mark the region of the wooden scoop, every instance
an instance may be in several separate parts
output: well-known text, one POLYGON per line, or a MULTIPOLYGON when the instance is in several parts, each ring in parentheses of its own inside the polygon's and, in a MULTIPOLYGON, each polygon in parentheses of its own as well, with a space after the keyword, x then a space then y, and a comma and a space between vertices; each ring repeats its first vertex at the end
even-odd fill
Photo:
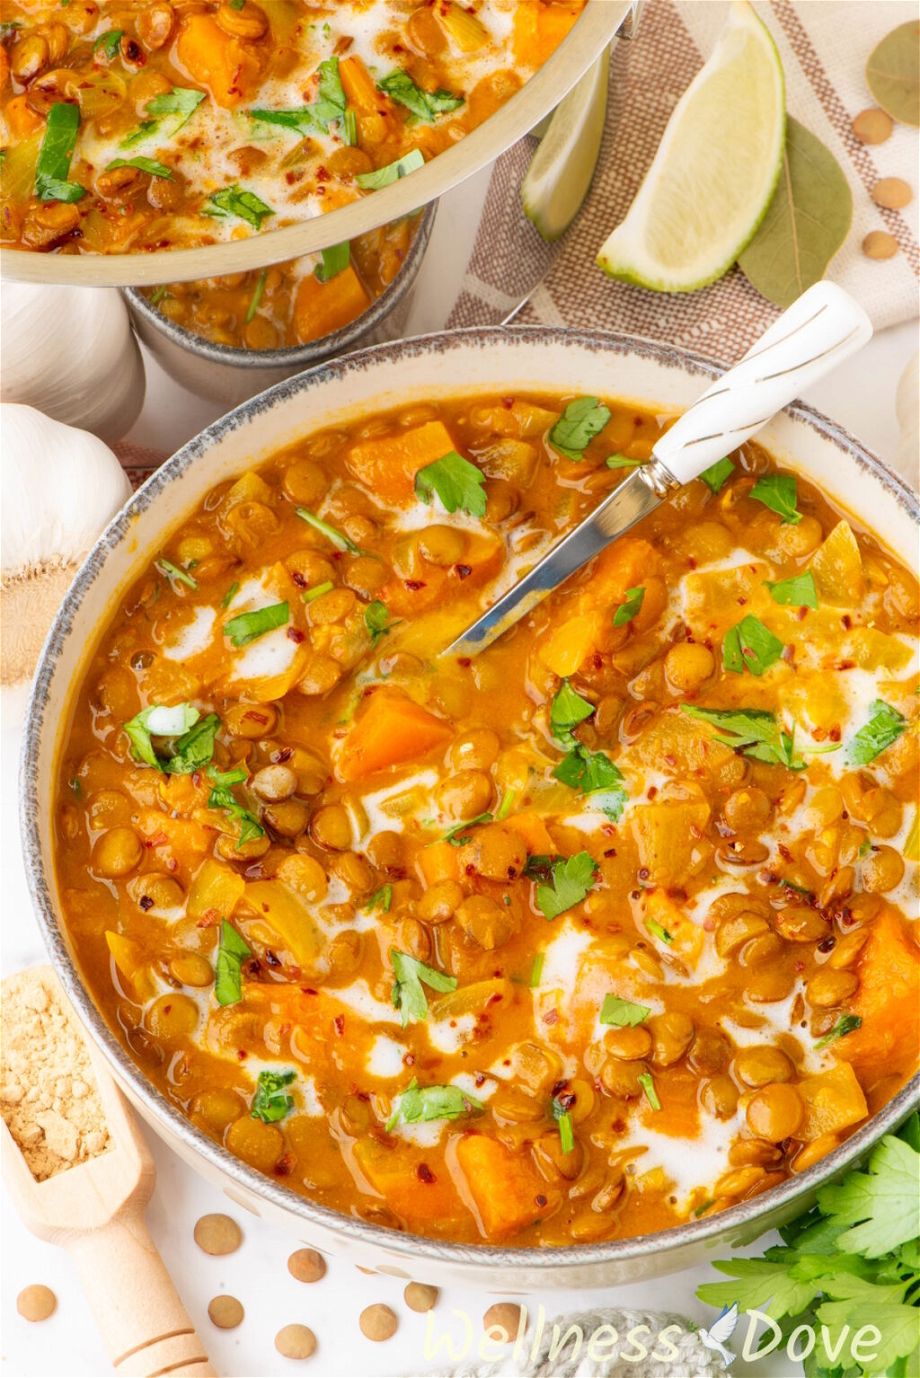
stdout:
MULTIPOLYGON (((27 1227, 41 1239, 66 1247, 75 1262, 86 1295, 116 1372, 134 1378, 152 1378, 156 1375, 194 1375, 198 1378, 216 1374, 147 1229, 143 1214, 155 1183, 155 1165, 129 1106, 112 1079, 102 1058, 89 1041, 85 1040, 113 1146, 98 1156, 39 1182, 33 1176, 6 1124, 2 1122, 2 1168, 6 1184, 27 1227)), ((65 1000, 51 968, 36 968, 35 979, 56 986, 59 999, 65 1000)), ((83 1036, 74 1019, 70 1021, 75 1038, 83 1036)))

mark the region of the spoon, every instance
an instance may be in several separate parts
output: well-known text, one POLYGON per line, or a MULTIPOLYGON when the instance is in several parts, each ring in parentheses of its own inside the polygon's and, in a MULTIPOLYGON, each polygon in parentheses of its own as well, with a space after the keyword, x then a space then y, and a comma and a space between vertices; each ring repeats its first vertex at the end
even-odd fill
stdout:
MULTIPOLYGON (((124 1378, 150 1378, 167 1373, 173 1378, 213 1378, 214 1369, 148 1232, 143 1213, 155 1185, 155 1165, 127 1103, 111 1077, 102 1058, 89 1040, 85 1039, 113 1148, 41 1182, 36 1180, 5 1123, 0 1121, 3 1178, 26 1225, 37 1237, 65 1247, 72 1256, 115 1371, 124 1378)), ((56 986, 59 999, 65 999, 50 967, 39 967, 30 973, 38 983, 56 986)), ((73 1037, 83 1037, 73 1023, 73 1037)))
POLYGON ((759 431, 804 388, 811 385, 864 345, 873 333, 870 320, 859 304, 837 285, 823 280, 807 290, 779 317, 745 356, 718 380, 656 441, 650 461, 638 468, 442 653, 469 657, 488 647, 605 547, 654 510, 670 492, 692 480, 759 431))

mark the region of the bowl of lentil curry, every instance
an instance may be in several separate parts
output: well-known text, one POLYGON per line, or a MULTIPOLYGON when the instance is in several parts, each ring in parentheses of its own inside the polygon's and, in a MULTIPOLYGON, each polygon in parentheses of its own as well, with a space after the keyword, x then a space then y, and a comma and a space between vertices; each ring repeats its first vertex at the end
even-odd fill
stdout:
POLYGON ((151 289, 123 289, 136 331, 170 376, 189 390, 234 405, 293 373, 362 345, 397 337, 404 332, 416 282, 439 203, 432 202, 416 215, 365 233, 352 245, 346 244, 287 263, 228 277, 174 284, 151 289))
POLYGON ((435 662, 436 651, 648 453, 661 428, 718 373, 711 363, 664 346, 597 333, 491 329, 427 337, 357 353, 278 385, 210 427, 152 477, 98 542, 67 598, 42 658, 25 750, 24 834, 31 882, 53 959, 77 1008, 140 1109, 174 1148, 255 1213, 374 1267, 490 1282, 593 1286, 672 1270, 788 1218, 906 1114, 917 1095, 916 796, 916 496, 850 437, 806 406, 790 406, 761 436, 680 491, 478 660, 435 662))
POLYGON ((487 0, 466 7, 446 0, 389 0, 319 7, 302 0, 160 0, 77 0, 62 9, 54 0, 4 0, 0 56, 0 109, 5 153, 0 192, 0 271, 17 279, 97 285, 137 285, 206 278, 262 268, 340 244, 413 213, 494 160, 545 117, 615 36, 631 7, 626 0, 487 0))

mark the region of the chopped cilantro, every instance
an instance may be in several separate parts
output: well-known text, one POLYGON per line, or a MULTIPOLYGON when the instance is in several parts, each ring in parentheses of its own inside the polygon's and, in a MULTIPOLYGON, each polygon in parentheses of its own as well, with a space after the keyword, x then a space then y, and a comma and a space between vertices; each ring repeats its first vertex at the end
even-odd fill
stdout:
POLYGON ((578 694, 572 687, 568 679, 564 679, 551 704, 549 718, 550 726, 553 736, 564 746, 575 746, 573 729, 596 712, 595 706, 578 694))
POLYGON ((552 772, 554 777, 570 787, 590 796, 590 802, 616 822, 620 817, 627 800, 623 774, 604 752, 593 752, 577 742, 552 772))
POLYGON ((152 176, 164 179, 173 179, 173 171, 164 164, 154 159, 140 155, 128 159, 117 158, 107 164, 107 171, 123 167, 130 167, 135 168, 152 176))
POLYGON ((848 1035, 861 1027, 862 1021, 861 1017, 853 1014, 847 1014, 841 1016, 830 1031, 815 1043, 815 1048, 822 1049, 840 1038, 848 1035))
POLYGON ((366 908, 370 910, 375 909, 379 909, 385 912, 389 912, 391 907, 393 895, 393 885, 388 883, 382 886, 370 896, 366 903, 366 908))
POLYGON ((672 944, 674 940, 673 935, 661 924, 658 921, 651 918, 645 918, 645 929, 660 941, 668 945, 672 944))
POLYGON ((436 495, 447 513, 451 514, 460 509, 476 517, 483 517, 486 511, 485 476, 480 469, 455 451, 450 452, 420 469, 415 475, 415 492, 419 499, 430 504, 436 495))
POLYGON ((283 1088, 291 1084, 295 1079, 296 1073, 292 1070, 277 1072, 263 1070, 258 1075, 257 1088, 251 1104, 250 1113, 252 1118, 261 1120, 266 1123, 275 1123, 284 1119, 293 1107, 294 1102, 291 1096, 283 1092, 283 1088))
POLYGON ((585 450, 592 439, 603 430, 611 416, 610 410, 595 397, 585 397, 574 400, 567 404, 562 414, 550 430, 548 440, 555 450, 570 460, 579 461, 583 459, 585 450))
POLYGON ((648 1102, 653 1111, 660 1111, 662 1107, 657 1092, 652 1075, 647 1073, 640 1073, 637 1078, 639 1084, 642 1088, 648 1102))
POLYGON ((641 467, 645 461, 638 459, 633 459, 621 454, 617 454, 608 457, 605 462, 607 467, 615 470, 620 469, 631 469, 641 467))
POLYGON ((389 1133, 400 1123, 408 1124, 446 1119, 453 1120, 465 1114, 483 1110, 481 1102, 461 1088, 451 1084, 420 1087, 414 1077, 406 1090, 398 1097, 392 1113, 386 1124, 386 1128, 389 1133))
POLYGON ((803 768, 804 762, 795 754, 793 734, 785 732, 778 723, 773 713, 758 709, 724 709, 702 708, 682 703, 681 709, 686 715, 708 723, 717 729, 717 740, 750 757, 771 764, 778 764, 797 770, 803 768))
POLYGON ((226 919, 222 919, 216 965, 216 970, 214 991, 217 1003, 222 1006, 232 1005, 239 1002, 242 996, 242 962, 252 953, 245 941, 226 919))
POLYGON ((811 571, 806 571, 788 579, 776 582, 766 581, 766 586, 775 602, 782 605, 806 607, 816 609, 819 605, 814 577, 811 571))
POLYGON ((621 1027, 634 1027, 643 1023, 651 1013, 651 1008, 612 994, 607 994, 604 999, 600 1015, 600 1023, 621 1027))
MULTIPOLYGON (((124 725, 123 729, 129 740, 134 759, 162 771, 186 773, 174 763, 184 760, 189 747, 190 735, 200 719, 200 711, 188 702, 168 707, 154 705, 142 710, 124 725), (156 752, 152 741, 154 737, 174 740, 175 752, 161 759, 156 752)), ((202 727, 214 721, 214 729, 208 729, 213 750, 213 734, 220 720, 213 714, 204 720, 202 727)))
POLYGON ((389 612, 385 603, 380 600, 374 600, 366 606, 364 613, 364 624, 370 634, 372 646, 376 645, 379 640, 390 632, 392 625, 389 620, 389 612))
POLYGON ((731 459, 727 457, 723 457, 701 473, 699 478, 711 491, 715 496, 719 493, 734 471, 734 465, 731 459))
POLYGON ((614 627, 625 625, 634 619, 641 609, 644 600, 645 590, 644 586, 627 589, 624 596, 624 601, 617 606, 612 619, 614 627))
POLYGON ((355 183, 364 190, 380 189, 394 183, 401 178, 424 166, 424 157, 418 149, 412 149, 411 151, 388 165, 365 173, 355 175, 355 183))
POLYGON ((553 862, 551 872, 552 884, 537 884, 536 889, 536 904, 547 920, 551 921, 584 900, 593 885, 597 866, 592 856, 585 850, 566 859, 553 862))
POLYGON ((849 750, 849 759, 852 764, 861 766, 870 763, 899 738, 907 728, 907 719, 896 709, 881 699, 875 699, 870 707, 870 719, 853 737, 849 750))
POLYGON ((155 562, 155 566, 168 580, 174 590, 177 584, 183 584, 194 590, 198 587, 197 582, 189 572, 162 557, 155 562))
POLYGON ((570 1111, 568 1107, 572 1102, 571 1098, 557 1095, 552 1098, 551 1105, 551 1113, 557 1124, 562 1152, 567 1155, 574 1150, 575 1144, 573 1123, 570 1111))
POLYGON ((205 97, 205 92, 189 88, 174 88, 170 91, 157 95, 147 102, 146 113, 154 118, 146 119, 118 144, 121 149, 129 149, 154 137, 171 138, 189 120, 205 97))
POLYGON ((300 506, 295 509, 297 516, 321 534, 337 549, 344 553, 355 554, 360 554, 360 548, 345 535, 305 508, 300 506))
POLYGON ((752 615, 747 615, 737 624, 726 632, 723 642, 723 668, 729 672, 743 673, 745 669, 759 677, 782 657, 784 645, 759 619, 752 615))
POLYGON ((80 111, 78 105, 67 102, 60 102, 52 105, 48 114, 36 164, 34 188, 36 196, 43 201, 76 202, 85 195, 86 188, 68 180, 71 162, 80 126, 80 111))
POLYGON ((107 59, 112 62, 117 55, 121 39, 124 33, 122 29, 111 29, 104 32, 96 38, 93 44, 93 52, 102 51, 107 59))
POLYGON ((247 777, 245 766, 226 772, 221 772, 214 765, 209 765, 206 772, 213 786, 208 798, 208 807, 226 811, 234 821, 239 822, 240 830, 236 845, 237 850, 241 849, 245 844, 264 835, 264 829, 252 813, 239 803, 233 794, 230 787, 243 782, 247 777))
POLYGON ((219 218, 234 216, 245 221, 258 231, 265 219, 274 216, 274 210, 252 191, 235 184, 211 194, 207 205, 201 210, 203 215, 219 218))
POLYGON ((307 589, 303 592, 302 599, 305 604, 310 604, 334 588, 334 583, 330 580, 313 586, 307 589))
POLYGON ((409 110, 421 121, 428 123, 434 122, 438 115, 451 112, 464 104, 464 98, 442 89, 432 92, 426 91, 419 87, 406 71, 396 70, 376 83, 389 97, 409 110))
POLYGON ((229 606, 238 592, 240 587, 239 582, 233 582, 221 601, 221 606, 225 609, 229 606))
POLYGON ((781 516, 784 524, 799 524, 802 516, 797 507, 797 481, 795 476, 786 474, 768 474, 758 479, 750 493, 750 497, 760 502, 781 516))
POLYGON ((256 610, 240 613, 224 624, 223 631, 235 648, 240 648, 249 644, 267 633, 288 623, 290 619, 289 603, 285 601, 256 610))
POLYGON ((458 824, 444 834, 443 841, 447 841, 450 845, 459 847, 470 840, 469 830, 474 827, 492 821, 493 814, 486 812, 458 824))
POLYGON ((447 975, 392 947, 389 952, 395 979, 392 991, 392 1002, 400 1012, 402 1027, 427 1018, 429 1006, 422 984, 442 994, 457 989, 457 978, 447 975))
POLYGON ((266 284, 267 274, 267 270, 263 269, 259 274, 256 284, 245 315, 245 323, 250 323, 255 317, 259 309, 266 284))
POLYGON ((350 266, 350 241, 344 242, 325 248, 321 252, 322 262, 315 267, 314 272, 315 276, 319 282, 326 283, 350 266))

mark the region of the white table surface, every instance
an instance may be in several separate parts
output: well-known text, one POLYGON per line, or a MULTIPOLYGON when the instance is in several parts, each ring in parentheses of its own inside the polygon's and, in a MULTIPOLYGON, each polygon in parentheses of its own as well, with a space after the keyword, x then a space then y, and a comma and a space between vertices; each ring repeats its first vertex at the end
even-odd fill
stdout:
MULTIPOLYGON (((402 1302, 402 1285, 391 1278, 363 1275, 350 1264, 330 1257, 326 1279, 310 1287, 296 1282, 287 1274, 286 1259, 296 1241, 238 1210, 148 1133, 159 1171, 158 1186, 149 1211, 150 1228, 220 1374, 265 1378, 302 1372, 327 1378, 371 1378, 422 1373, 433 1366, 423 1355, 427 1318, 410 1313, 402 1302), (246 1235, 241 1250, 223 1259, 206 1257, 191 1239, 194 1222, 204 1212, 224 1210, 238 1218, 246 1235), (291 1321, 310 1325, 320 1341, 315 1357, 305 1363, 283 1360, 273 1349, 274 1334, 291 1321), (378 1301, 391 1304, 400 1316, 399 1332, 389 1343, 375 1345, 362 1337, 356 1322, 363 1307, 378 1301), (207 1302, 222 1291, 238 1296, 247 1310, 243 1324, 234 1331, 219 1331, 207 1320, 207 1302)), ((34 1239, 22 1226, 5 1194, 0 1202, 0 1261, 2 1265, 2 1367, 13 1378, 75 1378, 111 1372, 68 1259, 62 1251, 34 1239), (43 1324, 27 1324, 15 1311, 18 1290, 35 1281, 51 1286, 59 1298, 56 1314, 43 1324)), ((917 324, 913 321, 888 331, 808 394, 807 399, 840 422, 884 458, 894 457, 899 437, 894 404, 897 381, 917 346, 917 324)), ((19 722, 15 703, 4 703, 0 767, 3 887, 2 968, 4 973, 44 960, 44 951, 32 913, 21 862, 16 807, 19 722)), ((543 1302, 549 1316, 590 1306, 674 1309, 705 1323, 715 1314, 694 1300, 696 1285, 715 1276, 706 1265, 664 1279, 592 1293, 548 1292, 527 1297, 532 1308, 543 1302)), ((148 358, 148 393, 144 411, 129 438, 156 449, 171 452, 221 411, 174 386, 148 358)), ((471 1316, 478 1337, 481 1314, 498 1296, 452 1286, 443 1292, 434 1316, 437 1333, 462 1337, 465 1325, 458 1312, 471 1316)), ((774 1356, 758 1364, 735 1363, 731 1373, 769 1378, 794 1378, 801 1366, 774 1356)), ((751 1253, 773 1241, 765 1238, 751 1253)))

